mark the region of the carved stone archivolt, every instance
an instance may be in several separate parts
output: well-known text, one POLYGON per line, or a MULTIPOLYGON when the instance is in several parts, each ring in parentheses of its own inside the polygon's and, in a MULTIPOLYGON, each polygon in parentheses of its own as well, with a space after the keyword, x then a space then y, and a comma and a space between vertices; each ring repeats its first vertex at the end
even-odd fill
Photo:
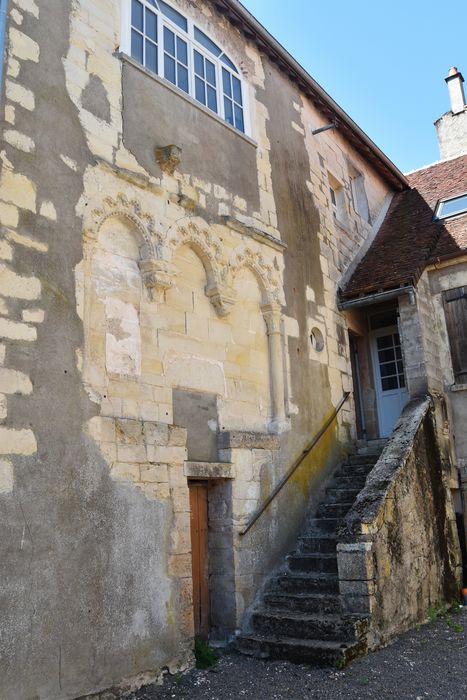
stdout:
POLYGON ((232 265, 232 276, 235 277, 239 270, 245 267, 251 270, 257 279, 262 295, 262 306, 275 305, 280 306, 280 296, 281 296, 279 279, 272 265, 266 262, 261 254, 246 247, 242 252, 238 253, 232 265))
POLYGON ((232 306, 235 302, 235 293, 229 282, 229 268, 228 261, 224 258, 221 247, 213 237, 211 231, 206 227, 192 221, 187 224, 178 228, 171 235, 168 243, 173 252, 179 245, 188 245, 194 250, 201 260, 205 269, 207 278, 206 293, 218 315, 223 318, 228 315, 232 306))
POLYGON ((127 220, 133 228, 139 240, 140 258, 138 262, 143 281, 153 300, 158 292, 162 292, 173 286, 177 271, 171 261, 176 248, 182 245, 189 245, 200 258, 206 271, 206 294, 219 316, 224 317, 228 315, 237 298, 233 287, 236 275, 243 267, 250 268, 257 280, 262 294, 262 310, 268 329, 273 323, 272 319, 280 313, 280 284, 277 273, 271 264, 267 262, 261 254, 246 247, 229 260, 210 229, 202 219, 190 218, 173 227, 164 235, 156 229, 154 218, 143 210, 139 202, 120 193, 115 198, 106 197, 99 208, 92 209, 85 230, 85 235, 95 242, 103 225, 112 218, 127 220))
POLYGON ((201 260, 205 270, 207 282, 205 292, 219 317, 226 317, 237 300, 234 285, 236 276, 242 268, 249 268, 256 277, 261 293, 261 310, 265 321, 269 345, 273 418, 270 427, 270 431, 280 431, 286 423, 284 408, 284 389, 281 304, 282 296, 279 272, 258 252, 246 247, 229 258, 204 221, 198 218, 187 217, 167 231, 164 235, 157 231, 153 217, 144 211, 136 200, 130 199, 120 193, 114 198, 106 197, 100 207, 91 210, 84 233, 92 244, 86 255, 89 259, 102 226, 112 218, 128 221, 139 240, 139 266, 143 281, 152 299, 173 285, 177 271, 172 261, 175 250, 182 245, 189 245, 201 260))
POLYGON ((148 259, 154 258, 156 254, 156 245, 161 240, 156 231, 154 219, 151 215, 143 211, 140 204, 137 200, 127 198, 123 193, 119 193, 116 198, 106 197, 103 201, 101 207, 92 210, 89 222, 85 230, 85 234, 93 240, 97 240, 98 234, 105 222, 112 218, 119 218, 127 221, 133 226, 139 237, 141 242, 140 249, 141 259, 148 259))

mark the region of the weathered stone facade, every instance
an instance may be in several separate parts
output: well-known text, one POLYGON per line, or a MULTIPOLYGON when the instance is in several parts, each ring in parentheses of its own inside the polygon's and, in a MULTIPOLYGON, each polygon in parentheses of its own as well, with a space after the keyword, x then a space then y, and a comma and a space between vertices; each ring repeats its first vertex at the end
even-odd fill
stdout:
POLYGON ((402 631, 426 620, 427 603, 434 609, 445 601, 454 603, 458 599, 461 562, 459 555, 455 516, 449 494, 450 454, 441 455, 439 446, 442 442, 436 435, 435 408, 428 399, 412 401, 405 409, 395 430, 346 519, 340 534, 337 551, 340 590, 344 610, 349 614, 369 614, 370 624, 366 637, 369 649, 373 649, 387 642, 402 631))
POLYGON ((296 69, 292 80, 252 35, 231 23, 214 4, 179 0, 173 4, 210 34, 239 66, 248 99, 249 136, 244 135, 121 52, 126 3, 119 0, 10 1, 8 18, 0 183, 0 336, 0 521, 4 578, 1 698, 71 698, 116 686, 136 685, 192 664, 193 627, 189 479, 209 478, 210 565, 212 636, 222 642, 234 635, 266 577, 297 535, 309 504, 316 504, 327 476, 356 440, 355 403, 349 400, 326 436, 253 531, 242 539, 239 531, 353 383, 348 333, 354 321, 337 308, 337 286, 362 245, 375 234, 395 189, 405 187, 403 177, 333 104, 311 94, 296 69), (351 183, 358 176, 364 184, 367 213, 357 212, 351 183), (338 113, 340 128, 313 135, 327 120, 338 113), (330 187, 341 189, 339 219, 333 209, 330 187))

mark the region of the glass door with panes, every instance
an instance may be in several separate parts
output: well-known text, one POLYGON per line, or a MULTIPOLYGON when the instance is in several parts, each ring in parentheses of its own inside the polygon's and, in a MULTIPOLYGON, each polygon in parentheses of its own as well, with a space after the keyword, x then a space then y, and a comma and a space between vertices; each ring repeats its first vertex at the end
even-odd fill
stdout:
POLYGON ((371 340, 377 402, 380 438, 388 437, 392 431, 408 398, 406 386, 400 339, 397 326, 389 328, 382 328, 373 332, 371 340))

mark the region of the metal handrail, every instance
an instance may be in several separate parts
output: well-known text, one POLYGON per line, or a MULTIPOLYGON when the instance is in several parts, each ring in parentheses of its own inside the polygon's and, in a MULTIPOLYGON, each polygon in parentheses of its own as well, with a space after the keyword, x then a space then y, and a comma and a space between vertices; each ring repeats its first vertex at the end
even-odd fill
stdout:
POLYGON ((283 477, 282 477, 269 496, 255 512, 247 525, 239 534, 243 536, 247 533, 282 489, 297 469, 323 436, 332 423, 333 423, 351 393, 346 391, 331 415, 326 421, 322 427, 313 438, 283 477))

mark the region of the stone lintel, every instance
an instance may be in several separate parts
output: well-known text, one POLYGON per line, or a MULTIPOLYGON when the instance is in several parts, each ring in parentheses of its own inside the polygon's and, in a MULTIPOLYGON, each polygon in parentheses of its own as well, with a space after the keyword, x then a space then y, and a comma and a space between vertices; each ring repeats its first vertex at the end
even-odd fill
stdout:
POLYGON ((224 224, 236 232, 249 236, 255 240, 268 246, 274 249, 283 252, 287 247, 288 245, 275 236, 256 227, 244 223, 235 217, 228 216, 221 217, 224 224))
POLYGON ((231 463, 213 462, 200 462, 186 461, 184 464, 184 475, 189 478, 204 479, 211 479, 215 478, 220 479, 235 479, 234 467, 231 463))
POLYGON ((268 433, 264 433, 245 431, 225 431, 219 433, 218 440, 218 445, 219 449, 253 449, 276 450, 280 449, 280 439, 278 435, 268 433))

